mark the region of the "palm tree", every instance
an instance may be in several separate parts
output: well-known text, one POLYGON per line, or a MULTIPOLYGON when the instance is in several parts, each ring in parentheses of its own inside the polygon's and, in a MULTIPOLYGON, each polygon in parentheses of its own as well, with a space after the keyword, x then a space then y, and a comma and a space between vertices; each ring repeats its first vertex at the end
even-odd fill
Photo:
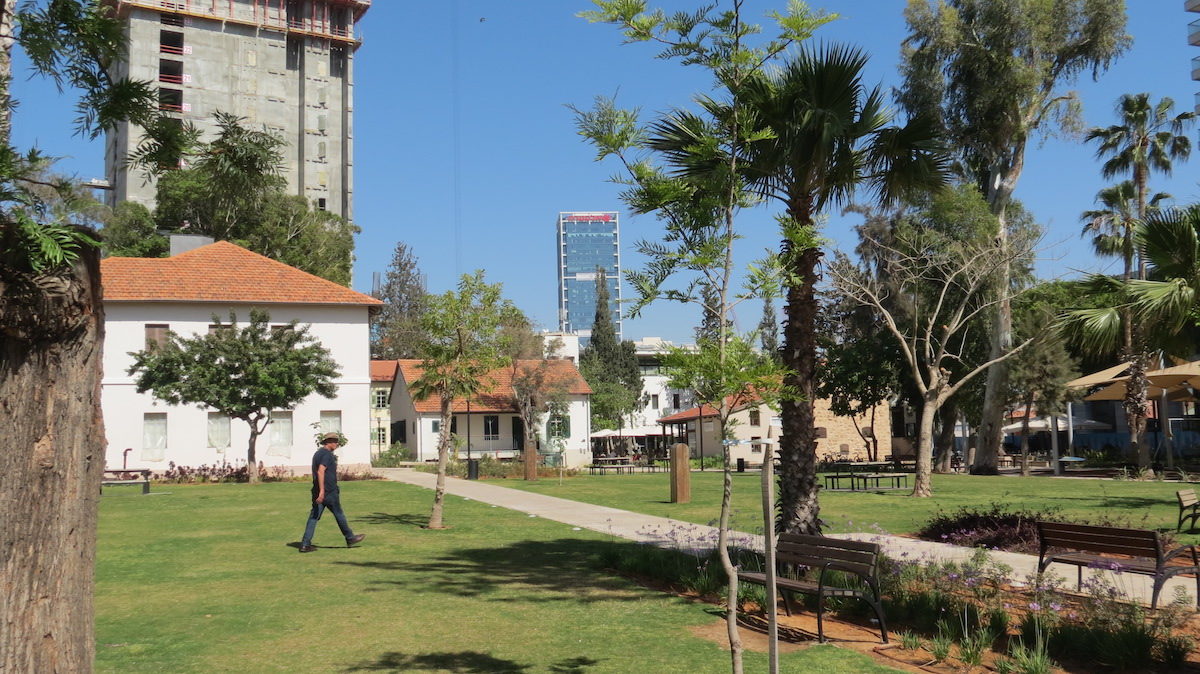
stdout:
POLYGON ((1148 263, 1148 279, 1132 279, 1121 281, 1102 275, 1093 276, 1088 282, 1094 292, 1114 295, 1114 301, 1102 308, 1070 311, 1065 318, 1070 336, 1092 353, 1110 353, 1120 348, 1128 325, 1134 324, 1134 351, 1129 358, 1130 372, 1123 405, 1140 467, 1150 467, 1149 448, 1143 440, 1148 383, 1144 374, 1151 361, 1148 344, 1167 353, 1186 355, 1195 351, 1187 329, 1195 323, 1195 314, 1200 308, 1200 205, 1153 211, 1134 228, 1133 244, 1148 263))
MULTIPOLYGON (((950 165, 929 119, 917 119, 902 127, 889 126, 892 120, 879 87, 868 89, 862 78, 868 56, 860 50, 849 46, 833 45, 799 51, 776 73, 756 73, 747 79, 736 101, 720 110, 709 100, 705 106, 719 118, 729 119, 736 111, 744 139, 740 176, 763 197, 779 200, 784 206, 782 253, 787 277, 783 361, 788 373, 784 384, 798 395, 781 403, 783 430, 780 447, 780 512, 777 526, 782 531, 819 534, 816 471, 816 433, 813 407, 816 359, 817 266, 821 258, 818 218, 826 209, 847 203, 857 189, 866 187, 886 203, 946 185, 950 165)), ((696 134, 685 126, 659 125, 650 146, 667 154, 684 174, 713 173, 729 166, 696 141, 696 134)))
MULTIPOLYGON (((1102 208, 1085 211, 1081 215, 1084 225, 1082 236, 1091 235, 1093 248, 1097 254, 1103 256, 1120 257, 1123 262, 1122 280, 1128 282, 1132 277, 1135 253, 1134 230, 1139 219, 1137 201, 1137 190, 1133 181, 1124 181, 1119 184, 1102 189, 1097 194, 1096 201, 1100 203, 1102 208)), ((1132 354, 1132 322, 1127 316, 1123 316, 1123 336, 1122 345, 1125 354, 1132 354)), ((1147 206, 1147 211, 1157 211, 1164 200, 1170 198, 1170 194, 1159 192, 1152 196, 1147 206)))
MULTIPOLYGON (((1147 195, 1149 175, 1153 170, 1169 176, 1175 159, 1186 160, 1190 154, 1191 142, 1185 131, 1196 120, 1196 112, 1185 112, 1172 116, 1174 100, 1166 96, 1152 106, 1149 93, 1124 94, 1117 100, 1116 111, 1121 123, 1105 127, 1096 127, 1087 132, 1086 141, 1098 141, 1097 158, 1106 158, 1102 166, 1102 173, 1105 179, 1130 174, 1134 188, 1136 209, 1133 214, 1140 220, 1146 219, 1151 202, 1147 195)), ((1145 279, 1145 262, 1139 262, 1138 279, 1145 279)))

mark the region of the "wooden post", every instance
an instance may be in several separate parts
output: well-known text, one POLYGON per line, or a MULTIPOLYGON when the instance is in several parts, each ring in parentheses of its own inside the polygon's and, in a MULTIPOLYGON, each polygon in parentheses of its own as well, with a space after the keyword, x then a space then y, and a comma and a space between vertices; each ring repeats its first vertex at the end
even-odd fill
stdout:
POLYGON ((768 674, 777 674, 779 670, 778 649, 777 591, 776 584, 775 549, 774 496, 773 491, 774 483, 773 466, 775 455, 775 442, 770 442, 764 455, 762 470, 762 497, 764 528, 764 570, 766 578, 765 588, 766 596, 765 602, 768 619, 768 674))
POLYGON ((673 446, 671 452, 671 503, 690 503, 690 450, 687 444, 680 443, 673 446))

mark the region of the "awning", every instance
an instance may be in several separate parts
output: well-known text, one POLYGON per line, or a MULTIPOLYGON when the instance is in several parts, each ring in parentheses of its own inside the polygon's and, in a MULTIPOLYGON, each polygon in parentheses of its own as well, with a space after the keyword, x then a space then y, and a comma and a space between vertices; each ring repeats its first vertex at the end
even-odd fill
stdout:
MULTIPOLYGON (((1075 430, 1083 430, 1096 431, 1111 430, 1111 426, 1102 422, 1073 416, 1071 423, 1075 430)), ((1040 432, 1052 430, 1052 418, 1038 417, 1029 421, 1029 433, 1040 432)), ((1002 432, 1009 434, 1018 434, 1022 432, 1023 422, 1016 422, 1002 427, 1002 432)), ((1066 430, 1068 426, 1066 417, 1060 414, 1057 418, 1059 431, 1066 430)))

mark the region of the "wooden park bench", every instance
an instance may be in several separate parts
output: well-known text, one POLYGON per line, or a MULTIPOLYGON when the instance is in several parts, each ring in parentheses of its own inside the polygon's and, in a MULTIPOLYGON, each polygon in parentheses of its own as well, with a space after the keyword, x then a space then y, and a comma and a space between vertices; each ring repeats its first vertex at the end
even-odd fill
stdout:
POLYGON ((1200 609, 1200 560, 1195 546, 1184 546, 1165 553, 1156 531, 1039 521, 1037 525, 1039 537, 1039 574, 1054 562, 1078 566, 1077 590, 1081 590, 1083 567, 1098 568, 1150 576, 1154 577, 1151 608, 1155 608, 1163 586, 1168 579, 1177 575, 1188 573, 1196 575, 1197 605, 1200 609), (1189 551, 1191 555, 1191 565, 1168 564, 1189 551), (1053 548, 1070 551, 1047 554, 1053 548))
MULTIPOLYGON (((783 533, 779 537, 776 547, 776 564, 779 572, 775 580, 777 589, 784 597, 785 610, 790 617, 795 593, 817 596, 817 620, 819 641, 824 642, 823 627, 824 601, 826 597, 847 597, 860 599, 870 604, 879 621, 883 644, 889 641, 879 593, 878 572, 879 544, 839 539, 820 536, 783 533), (827 585, 827 571, 836 571, 858 577, 862 588, 846 588, 827 585), (818 571, 815 582, 811 577, 813 571, 818 571)), ((740 580, 766 586, 766 573, 742 571, 738 575, 740 580)))
POLYGON ((1176 492, 1179 509, 1179 518, 1177 526, 1177 530, 1181 529, 1183 523, 1188 520, 1191 520, 1191 528, 1195 528, 1197 520, 1200 519, 1200 500, 1193 489, 1185 489, 1176 492))
POLYGON ((106 486, 125 486, 141 485, 143 495, 150 493, 149 470, 105 470, 102 477, 101 488, 101 494, 106 486), (140 479, 135 478, 140 475, 140 479))

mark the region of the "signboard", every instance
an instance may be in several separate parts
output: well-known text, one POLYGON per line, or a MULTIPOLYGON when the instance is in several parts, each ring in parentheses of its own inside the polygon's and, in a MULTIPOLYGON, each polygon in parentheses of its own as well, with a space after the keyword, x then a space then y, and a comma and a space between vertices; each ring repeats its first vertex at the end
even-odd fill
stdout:
POLYGON ((612 222, 615 218, 615 214, 611 213, 575 213, 564 215, 563 220, 567 222, 612 222))

